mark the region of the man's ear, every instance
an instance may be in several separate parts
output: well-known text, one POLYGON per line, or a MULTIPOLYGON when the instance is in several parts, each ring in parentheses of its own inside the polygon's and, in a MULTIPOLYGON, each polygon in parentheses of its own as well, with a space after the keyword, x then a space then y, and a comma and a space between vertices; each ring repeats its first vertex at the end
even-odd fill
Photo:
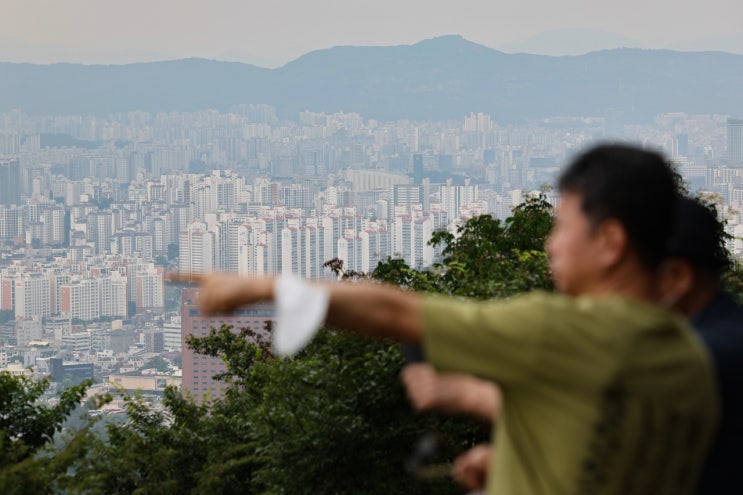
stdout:
POLYGON ((626 229, 622 223, 615 219, 608 219, 601 222, 597 228, 595 234, 599 243, 599 251, 597 254, 599 263, 607 269, 620 263, 627 254, 629 241, 626 229))

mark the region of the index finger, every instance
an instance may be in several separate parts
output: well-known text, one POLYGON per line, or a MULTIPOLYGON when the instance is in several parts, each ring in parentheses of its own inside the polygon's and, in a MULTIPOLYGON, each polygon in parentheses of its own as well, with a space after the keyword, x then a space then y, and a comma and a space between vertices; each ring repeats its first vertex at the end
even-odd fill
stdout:
POLYGON ((165 278, 166 282, 183 283, 192 283, 201 284, 205 280, 206 276, 202 274, 197 273, 181 272, 174 271, 166 273, 165 278))

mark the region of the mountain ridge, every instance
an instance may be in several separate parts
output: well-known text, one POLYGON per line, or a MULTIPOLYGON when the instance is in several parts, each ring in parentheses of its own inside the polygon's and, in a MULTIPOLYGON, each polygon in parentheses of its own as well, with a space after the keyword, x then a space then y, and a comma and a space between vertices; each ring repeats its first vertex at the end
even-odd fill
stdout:
POLYGON ((622 115, 628 120, 645 120, 654 114, 673 111, 697 113, 743 114, 743 56, 724 52, 686 52, 632 48, 620 48, 567 56, 508 54, 470 41, 458 35, 447 35, 408 45, 371 47, 367 46, 339 46, 310 52, 274 70, 249 64, 194 58, 117 65, 37 64, 0 62, 0 112, 18 108, 32 114, 105 114, 133 110, 160 111, 188 111, 209 108, 224 110, 237 103, 266 103, 276 106, 282 119, 296 119, 302 109, 320 112, 357 111, 367 118, 424 120, 457 119, 473 111, 489 112, 496 120, 513 121, 559 115, 622 115))

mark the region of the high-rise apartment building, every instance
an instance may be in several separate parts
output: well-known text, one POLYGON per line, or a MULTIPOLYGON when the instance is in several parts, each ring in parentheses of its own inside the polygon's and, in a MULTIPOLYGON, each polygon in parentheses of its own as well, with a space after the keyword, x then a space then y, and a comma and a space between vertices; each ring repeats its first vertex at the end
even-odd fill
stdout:
POLYGON ((16 158, 0 158, 0 205, 8 206, 15 205, 21 205, 21 193, 22 187, 20 161, 16 158))
POLYGON ((163 346, 166 351, 181 351, 181 320, 180 316, 172 316, 163 323, 163 346))
POLYGON ((111 211, 96 211, 88 214, 87 219, 87 240, 93 244, 95 254, 104 254, 111 251, 111 242, 113 227, 113 217, 111 211))
POLYGON ((49 277, 41 273, 25 273, 15 280, 15 313, 17 318, 30 319, 34 317, 46 317, 51 316, 51 290, 49 277))
POLYGON ((164 308, 164 285, 163 280, 164 278, 163 269, 152 266, 145 272, 138 273, 136 277, 136 291, 137 289, 136 300, 137 312, 151 311, 155 313, 161 313, 164 308))
POLYGON ((41 240, 43 245, 52 246, 60 246, 64 245, 66 240, 65 219, 65 210, 60 206, 45 207, 41 212, 40 219, 44 226, 41 240))
POLYGON ((743 163, 743 119, 728 118, 727 123, 727 148, 729 161, 736 164, 743 163))
POLYGON ((215 237, 214 233, 207 230, 206 224, 198 222, 192 222, 185 230, 180 233, 180 237, 179 270, 184 273, 196 273, 203 274, 215 271, 218 267, 218 262, 215 258, 215 237))
POLYGON ((101 317, 100 304, 100 292, 98 279, 75 279, 68 284, 60 287, 60 311, 62 315, 81 320, 88 321, 96 320, 101 317))
POLYGON ((414 204, 423 204, 423 189, 422 185, 419 184, 415 185, 397 185, 393 186, 393 206, 404 206, 409 211, 414 204))
POLYGON ((465 185, 452 185, 450 178, 445 185, 440 186, 440 203, 442 208, 448 215, 449 219, 456 219, 460 217, 460 208, 478 199, 478 185, 469 185, 469 180, 465 180, 465 185))
POLYGON ((98 285, 100 293, 99 299, 100 303, 100 317, 111 317, 122 318, 127 316, 127 277, 115 272, 111 274, 98 277, 98 285))
POLYGON ((302 247, 304 260, 303 265, 304 272, 303 276, 308 279, 317 279, 324 278, 325 274, 324 262, 332 259, 326 255, 328 250, 325 245, 324 227, 314 219, 307 219, 307 224, 301 229, 302 239, 302 247))
POLYGON ((409 266, 417 268, 428 266, 432 263, 434 254, 433 249, 428 243, 431 238, 433 231, 433 221, 429 218, 425 216, 416 216, 406 213, 397 216, 393 225, 393 257, 398 257, 404 259, 409 266))
POLYGON ((371 222, 368 227, 359 234, 362 246, 361 263, 361 271, 368 273, 376 268, 379 262, 385 260, 392 254, 391 239, 390 233, 386 225, 383 225, 376 222, 371 222))

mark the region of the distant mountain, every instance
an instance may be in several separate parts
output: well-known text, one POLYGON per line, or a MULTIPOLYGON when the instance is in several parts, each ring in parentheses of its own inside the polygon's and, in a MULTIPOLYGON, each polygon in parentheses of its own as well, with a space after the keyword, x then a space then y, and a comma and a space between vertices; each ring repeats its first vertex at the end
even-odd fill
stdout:
POLYGON ((743 54, 743 33, 736 35, 723 35, 676 42, 666 48, 675 50, 688 51, 724 51, 739 54, 743 54))
POLYGON ((296 119, 300 111, 307 109, 320 112, 355 111, 370 119, 458 119, 471 111, 485 111, 501 122, 558 115, 623 115, 625 120, 643 120, 660 112, 743 114, 743 56, 713 51, 692 53, 661 50, 621 49, 595 52, 584 55, 557 57, 503 53, 468 41, 458 36, 445 36, 406 46, 382 47, 339 47, 312 52, 274 70, 243 64, 194 59, 113 66, 64 64, 44 65, 0 63, 0 111, 18 108, 32 114, 103 114, 139 109, 154 112, 215 108, 223 110, 236 103, 267 103, 276 106, 282 119, 296 119))
POLYGON ((574 55, 581 55, 595 51, 622 48, 644 48, 643 43, 620 34, 590 29, 560 29, 546 31, 519 42, 498 46, 497 49, 509 53, 523 53, 555 56, 574 55))

